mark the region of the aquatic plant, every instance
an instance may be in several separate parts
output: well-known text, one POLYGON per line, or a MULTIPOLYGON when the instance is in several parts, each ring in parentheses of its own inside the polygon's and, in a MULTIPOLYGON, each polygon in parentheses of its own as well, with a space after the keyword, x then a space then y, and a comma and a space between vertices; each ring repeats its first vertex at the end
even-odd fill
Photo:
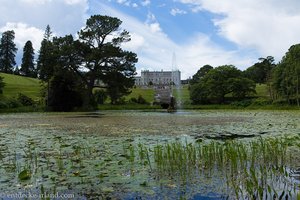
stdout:
MULTIPOLYGON (((156 176, 177 178, 179 180, 190 180, 204 176, 207 178, 216 175, 221 175, 226 183, 229 190, 237 199, 242 198, 249 198, 264 199, 266 196, 280 198, 292 196, 295 184, 289 175, 289 163, 293 162, 289 158, 293 155, 288 155, 288 146, 284 138, 264 138, 260 137, 249 142, 235 141, 229 141, 221 142, 211 141, 204 143, 184 143, 179 141, 163 144, 158 144, 153 147, 153 161, 156 167, 155 171, 156 176)), ((140 160, 144 159, 143 151, 140 150, 140 160)), ((142 144, 138 144, 140 149, 145 149, 142 144)))

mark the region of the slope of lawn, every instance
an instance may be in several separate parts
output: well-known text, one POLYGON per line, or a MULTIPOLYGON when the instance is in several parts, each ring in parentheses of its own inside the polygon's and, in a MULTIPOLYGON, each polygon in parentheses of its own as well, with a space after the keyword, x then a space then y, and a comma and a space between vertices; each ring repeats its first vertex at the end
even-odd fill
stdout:
POLYGON ((154 98, 154 89, 150 88, 145 88, 135 87, 137 88, 133 88, 131 93, 127 96, 126 97, 126 101, 130 100, 132 98, 138 98, 139 94, 140 95, 148 102, 153 102, 154 98))
MULTIPOLYGON (((153 88, 145 88, 137 87, 132 89, 132 93, 125 97, 127 101, 131 99, 132 98, 138 98, 139 94, 140 95, 148 102, 153 102, 154 100, 154 94, 155 92, 153 88)), ((176 99, 181 99, 181 102, 184 103, 188 103, 190 102, 189 95, 188 85, 185 85, 178 89, 174 88, 173 91, 173 95, 174 95, 176 99)))
POLYGON ((6 97, 15 97, 20 93, 21 93, 35 99, 41 96, 41 85, 40 80, 32 78, 15 75, 3 73, 0 73, 0 76, 4 78, 5 86, 3 90, 3 95, 6 97))

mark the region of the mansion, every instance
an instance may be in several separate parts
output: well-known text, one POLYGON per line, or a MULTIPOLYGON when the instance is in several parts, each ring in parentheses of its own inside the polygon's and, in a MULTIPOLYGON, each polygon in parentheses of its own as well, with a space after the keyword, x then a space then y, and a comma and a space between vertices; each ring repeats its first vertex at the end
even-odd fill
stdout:
POLYGON ((158 85, 169 85, 173 84, 177 86, 179 86, 181 83, 181 73, 179 70, 171 71, 162 71, 164 70, 158 71, 153 71, 145 70, 141 72, 141 76, 139 76, 135 77, 135 85, 138 86, 158 85))

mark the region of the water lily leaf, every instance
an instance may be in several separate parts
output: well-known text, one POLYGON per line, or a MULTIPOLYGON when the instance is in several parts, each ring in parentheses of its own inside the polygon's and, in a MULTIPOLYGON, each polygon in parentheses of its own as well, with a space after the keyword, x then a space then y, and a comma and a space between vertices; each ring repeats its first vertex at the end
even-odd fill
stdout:
POLYGON ((113 187, 105 187, 101 190, 105 193, 110 193, 114 191, 113 187))
POLYGON ((27 169, 23 170, 23 171, 19 173, 18 177, 21 181, 24 180, 29 180, 31 178, 31 174, 29 170, 27 169))

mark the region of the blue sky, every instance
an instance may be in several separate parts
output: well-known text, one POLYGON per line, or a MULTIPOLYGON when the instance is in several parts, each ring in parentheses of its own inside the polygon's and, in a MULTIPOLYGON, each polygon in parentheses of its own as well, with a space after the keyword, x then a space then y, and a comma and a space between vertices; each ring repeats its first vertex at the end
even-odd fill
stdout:
POLYGON ((132 40, 122 47, 137 53, 139 60, 136 66, 138 72, 145 69, 154 70, 170 70, 175 68, 181 70, 183 79, 192 76, 202 65, 209 64, 215 67, 226 64, 232 64, 241 69, 245 69, 258 61, 258 57, 275 56, 276 62, 280 61, 290 46, 300 42, 300 1, 296 0, 233 0, 110 0, 0 0, 0 32, 13 29, 16 33, 15 41, 19 49, 17 59, 20 64, 23 46, 27 40, 32 40, 37 55, 46 25, 49 24, 56 36, 63 36, 67 34, 75 35, 84 25, 87 18, 92 15, 97 14, 108 15, 120 18, 123 22, 122 27, 130 32, 132 40), (172 61, 174 53, 176 57, 176 62, 172 61))

